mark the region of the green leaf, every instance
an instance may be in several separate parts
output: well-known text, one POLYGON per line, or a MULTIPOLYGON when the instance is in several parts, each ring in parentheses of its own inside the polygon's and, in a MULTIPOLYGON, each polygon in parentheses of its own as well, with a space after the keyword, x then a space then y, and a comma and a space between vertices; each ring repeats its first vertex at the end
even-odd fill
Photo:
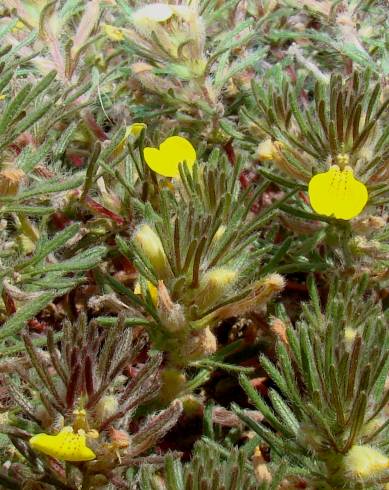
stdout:
POLYGON ((35 316, 57 296, 57 292, 49 292, 43 294, 27 303, 19 309, 12 315, 0 329, 0 340, 4 339, 10 336, 13 336, 20 332, 26 324, 26 322, 35 316))
POLYGON ((57 263, 51 264, 41 267, 36 268, 30 273, 34 275, 53 271, 68 272, 81 271, 85 271, 91 269, 99 264, 101 260, 107 252, 107 248, 104 246, 98 246, 82 252, 70 259, 61 261, 57 263))
POLYGON ((57 250, 63 246, 72 238, 78 233, 79 229, 79 224, 72 224, 63 230, 57 233, 52 240, 48 240, 40 244, 36 253, 33 258, 29 259, 18 264, 16 268, 20 271, 21 269, 32 266, 38 263, 51 253, 57 250))
POLYGON ((5 205, 0 207, 0 214, 11 213, 22 213, 33 216, 42 216, 53 213, 55 210, 54 208, 47 206, 33 206, 13 204, 8 204, 10 205, 5 205))

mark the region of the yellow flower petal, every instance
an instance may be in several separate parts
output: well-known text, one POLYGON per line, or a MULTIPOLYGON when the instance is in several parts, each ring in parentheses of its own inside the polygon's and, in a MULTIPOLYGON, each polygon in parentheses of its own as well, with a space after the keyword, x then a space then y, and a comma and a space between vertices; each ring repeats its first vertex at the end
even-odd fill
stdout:
POLYGON ((154 305, 157 305, 158 301, 158 289, 149 281, 147 281, 147 284, 148 288, 152 301, 154 305))
MULTIPOLYGON (((158 290, 151 282, 147 280, 147 287, 151 297, 153 304, 156 306, 158 302, 158 290)), ((134 288, 134 294, 139 295, 143 294, 142 293, 141 286, 139 281, 137 281, 134 288)))
POLYGON ((134 142, 138 137, 143 129, 147 128, 147 125, 143 123, 134 123, 127 127, 126 130, 125 134, 119 143, 115 148, 113 154, 114 158, 120 155, 120 153, 124 150, 126 142, 129 137, 132 137, 134 142))
POLYGON ((317 174, 310 180, 308 190, 311 205, 314 210, 319 214, 327 216, 333 216, 338 219, 349 220, 359 215, 367 203, 368 197, 366 186, 354 177, 352 167, 346 166, 342 171, 337 165, 333 165, 328 172, 317 174))
POLYGON ((147 128, 147 125, 144 123, 134 123, 127 129, 125 137, 132 136, 135 138, 139 136, 140 135, 142 130, 147 128))
POLYGON ((145 160, 149 167, 157 173, 167 177, 177 177, 179 174, 179 162, 186 162, 190 170, 192 168, 196 159, 196 153, 191 143, 185 138, 178 136, 173 136, 168 138, 161 144, 159 149, 148 147, 144 148, 144 154, 145 160))
POLYGON ((121 41, 125 39, 125 37, 121 29, 111 25, 105 23, 104 27, 104 31, 105 33, 111 40, 116 41, 121 41))
POLYGON ((96 455, 86 444, 86 435, 81 431, 78 433, 74 433, 72 427, 64 427, 57 435, 50 435, 43 433, 33 436, 29 441, 32 448, 43 453, 59 460, 76 462, 81 461, 89 461, 95 459, 96 455))

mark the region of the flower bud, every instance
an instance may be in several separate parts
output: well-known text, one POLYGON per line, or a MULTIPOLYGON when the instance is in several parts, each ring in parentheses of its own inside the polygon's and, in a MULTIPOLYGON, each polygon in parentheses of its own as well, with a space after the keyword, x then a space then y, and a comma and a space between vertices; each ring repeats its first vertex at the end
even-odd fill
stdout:
POLYGON ((272 477, 261 452, 260 448, 257 446, 254 453, 253 458, 253 465, 254 471, 256 478, 259 483, 270 482, 272 481, 272 477))
POLYGON ((379 257, 382 248, 380 242, 376 240, 369 240, 362 236, 356 236, 349 240, 349 245, 351 252, 357 256, 362 256, 369 255, 375 257, 379 257))
POLYGON ((386 226, 386 219, 380 216, 367 216, 369 217, 364 217, 360 219, 356 219, 352 224, 353 231, 360 233, 370 233, 373 231, 380 230, 386 226))
POLYGON ((319 452, 325 445, 325 442, 315 426, 307 423, 303 423, 300 427, 298 433, 298 440, 301 445, 310 448, 310 450, 314 450, 319 452))
POLYGON ((181 397, 181 398, 183 405, 183 411, 185 415, 185 416, 190 417, 202 416, 203 414, 204 405, 203 400, 199 397, 191 395, 185 395, 187 396, 181 397))
POLYGON ((160 239, 153 229, 148 224, 142 224, 136 232, 133 238, 135 242, 142 250, 153 266, 160 277, 165 277, 167 272, 167 259, 160 239))
POLYGON ((359 477, 372 477, 376 476, 380 473, 389 468, 389 458, 381 452, 367 445, 354 445, 345 457, 344 462, 346 469, 351 475, 359 477))
POLYGON ((217 349, 217 341, 215 336, 212 332, 209 327, 203 329, 194 333, 186 339, 185 343, 183 343, 181 353, 183 358, 188 361, 194 361, 211 355, 215 353, 217 349))
POLYGON ((130 437, 128 433, 122 430, 118 430, 112 427, 111 426, 109 433, 111 441, 115 448, 125 448, 129 446, 130 442, 130 437))
POLYGON ((224 267, 217 267, 205 273, 200 282, 200 287, 199 287, 197 303, 201 308, 207 308, 220 301, 228 290, 231 288, 238 278, 238 271, 224 267))
POLYGON ((25 173, 21 169, 15 168, 11 167, 7 167, 0 171, 0 194, 4 196, 12 196, 16 195, 19 189, 21 183, 25 175, 25 173))
POLYGON ((285 282, 284 278, 278 274, 271 274, 258 281, 253 284, 252 292, 246 297, 238 301, 219 308, 209 315, 210 319, 220 321, 220 320, 234 316, 242 315, 247 312, 256 310, 262 307, 284 288, 285 282))
POLYGON ((226 226, 222 225, 217 229, 217 230, 212 240, 212 243, 215 244, 222 237, 226 230, 226 226))
POLYGON ((32 241, 30 237, 23 233, 22 233, 16 237, 16 241, 20 249, 23 253, 28 255, 29 254, 33 253, 36 247, 36 244, 32 241))
POLYGON ((270 138, 266 139, 266 140, 259 144, 257 149, 256 156, 258 160, 263 161, 273 160, 276 150, 274 144, 270 138))
POLYGON ((284 322, 281 319, 277 318, 273 318, 271 321, 271 330, 281 342, 288 346, 289 343, 287 337, 286 330, 286 326, 284 322))
POLYGON ((164 368, 161 374, 162 385, 159 394, 159 399, 162 403, 167 404, 179 396, 180 392, 185 388, 186 378, 184 374, 180 370, 169 368, 164 368))
POLYGON ((96 417, 101 421, 105 420, 113 415, 117 412, 118 408, 118 402, 115 396, 105 396, 100 399, 95 408, 96 417))

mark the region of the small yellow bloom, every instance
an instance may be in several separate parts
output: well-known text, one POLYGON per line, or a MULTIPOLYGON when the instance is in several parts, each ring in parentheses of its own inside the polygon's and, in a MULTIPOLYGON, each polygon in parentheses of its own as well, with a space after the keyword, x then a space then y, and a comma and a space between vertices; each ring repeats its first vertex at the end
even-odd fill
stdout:
POLYGON ((346 468, 350 473, 359 477, 368 477, 375 476, 389 468, 389 459, 386 455, 375 449, 369 446, 363 445, 354 445, 345 457, 345 462, 346 468))
POLYGON ((158 174, 168 177, 179 177, 179 163, 186 162, 187 165, 191 170, 196 160, 196 152, 191 143, 185 138, 178 136, 173 136, 168 138, 160 145, 159 149, 150 147, 146 147, 144 150, 144 157, 148 166, 158 174))
POLYGON ((147 125, 144 123, 133 123, 127 130, 125 136, 126 138, 130 136, 134 137, 135 138, 139 137, 142 131, 142 130, 147 128, 147 125))
POLYGON ((5 99, 6 97, 6 95, 2 94, 0 94, 0 101, 5 99))
MULTIPOLYGON (((147 280, 147 287, 154 305, 157 305, 158 299, 158 291, 157 289, 151 282, 147 280)), ((138 281, 137 281, 134 288, 134 294, 138 295, 142 294, 140 282, 138 281)))
POLYGON ((311 205, 315 212, 322 215, 329 216, 333 216, 338 219, 349 220, 359 215, 367 203, 368 197, 368 193, 365 185, 354 177, 352 167, 346 166, 342 171, 337 165, 333 165, 327 172, 317 174, 310 180, 308 190, 311 205))
POLYGON ((148 127, 145 123, 134 123, 132 124, 126 128, 126 131, 123 137, 119 143, 115 148, 113 154, 115 157, 121 155, 119 154, 123 151, 128 138, 131 138, 133 142, 134 141, 140 136, 142 130, 148 127))
POLYGON ((85 432, 81 430, 74 434, 73 428, 69 426, 65 426, 57 435, 50 435, 43 433, 33 436, 29 441, 32 448, 43 453, 59 460, 77 462, 95 460, 96 455, 86 444, 86 439, 85 432))
POLYGON ((104 32, 111 40, 116 41, 121 41, 125 39, 125 36, 121 29, 117 27, 108 24, 104 24, 104 32))
POLYGON ((133 13, 132 17, 135 24, 139 22, 141 23, 145 21, 157 22, 158 23, 164 22, 173 16, 174 12, 170 5, 160 3, 153 3, 142 7, 133 13))

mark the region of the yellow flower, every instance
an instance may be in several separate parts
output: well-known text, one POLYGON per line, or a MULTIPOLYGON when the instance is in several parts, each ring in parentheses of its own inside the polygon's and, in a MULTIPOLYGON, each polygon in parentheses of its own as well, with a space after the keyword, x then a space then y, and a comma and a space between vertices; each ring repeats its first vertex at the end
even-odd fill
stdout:
POLYGON ((143 6, 132 14, 133 20, 135 24, 140 23, 147 21, 156 22, 160 23, 165 21, 172 17, 174 13, 173 9, 169 5, 161 3, 155 3, 143 6))
POLYGON ((319 214, 327 216, 333 216, 338 219, 349 220, 359 215, 367 203, 368 197, 368 193, 365 185, 354 177, 352 167, 346 166, 342 171, 337 165, 333 165, 327 172, 317 174, 310 180, 308 189, 310 201, 312 208, 319 214))
POLYGON ((57 435, 50 435, 43 433, 33 436, 29 441, 32 448, 43 453, 59 460, 79 462, 82 461, 89 461, 95 459, 96 455, 86 444, 86 439, 85 432, 80 429, 76 434, 71 426, 66 426, 57 435))
POLYGON ((178 136, 173 136, 168 138, 160 145, 159 149, 150 147, 146 147, 144 150, 144 157, 148 166, 158 174, 168 177, 179 177, 179 162, 186 162, 190 170, 192 168, 196 159, 196 152, 191 143, 185 138, 178 136))
POLYGON ((140 135, 142 130, 147 128, 147 125, 144 123, 133 123, 127 130, 125 136, 126 137, 132 136, 132 137, 136 138, 140 135))
POLYGON ((111 25, 105 23, 104 27, 104 31, 108 38, 109 37, 111 40, 116 41, 121 41, 125 39, 125 36, 121 29, 111 25))
POLYGON ((346 456, 344 461, 347 469, 350 473, 359 477, 368 477, 375 476, 381 472, 389 468, 389 458, 379 451, 369 446, 363 445, 355 445, 350 450, 346 456))
MULTIPOLYGON (((147 287, 154 305, 157 305, 158 299, 158 291, 157 289, 151 282, 147 280, 147 287)), ((138 295, 142 294, 140 282, 138 281, 137 281, 134 288, 134 294, 138 295)))
POLYGON ((135 141, 140 135, 142 130, 148 127, 145 123, 134 123, 132 124, 126 128, 126 131, 123 137, 119 143, 115 148, 113 155, 115 157, 119 156, 122 151, 123 151, 128 138, 132 137, 132 141, 135 141))

